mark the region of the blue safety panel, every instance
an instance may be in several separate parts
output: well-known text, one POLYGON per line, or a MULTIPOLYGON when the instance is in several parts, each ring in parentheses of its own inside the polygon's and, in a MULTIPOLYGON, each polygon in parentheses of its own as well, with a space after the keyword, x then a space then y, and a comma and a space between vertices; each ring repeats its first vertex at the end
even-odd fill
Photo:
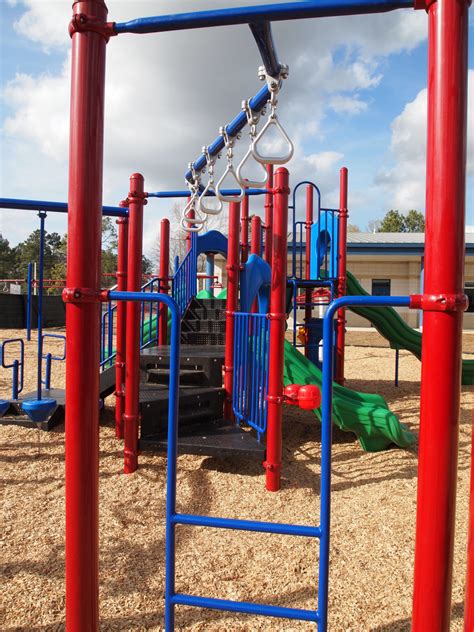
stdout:
POLYGON ((244 265, 240 275, 240 307, 242 312, 251 312, 253 303, 256 297, 258 297, 259 307, 258 312, 266 315, 269 311, 269 301, 271 277, 271 269, 268 263, 256 254, 251 254, 244 265))
POLYGON ((217 253, 227 257, 228 245, 228 239, 220 232, 216 230, 212 230, 200 235, 198 235, 196 241, 196 257, 203 253, 217 253))
POLYGON ((322 210, 319 217, 319 221, 313 224, 311 230, 311 249, 310 270, 311 280, 324 280, 337 278, 338 274, 338 260, 339 228, 338 218, 336 211, 330 210, 326 211, 322 210))

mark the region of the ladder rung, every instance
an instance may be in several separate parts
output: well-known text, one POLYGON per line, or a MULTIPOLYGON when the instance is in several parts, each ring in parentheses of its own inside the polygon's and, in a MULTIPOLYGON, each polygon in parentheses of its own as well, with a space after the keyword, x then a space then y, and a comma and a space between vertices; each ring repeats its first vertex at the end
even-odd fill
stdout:
POLYGON ((186 514, 175 514, 171 520, 176 524, 180 524, 240 530, 299 536, 320 538, 322 534, 320 527, 255 521, 223 518, 186 514))
POLYGON ((175 594, 170 599, 173 604, 178 605, 183 605, 234 612, 276 617, 317 622, 319 621, 319 615, 318 611, 291 608, 261 604, 203 597, 184 594, 175 594))

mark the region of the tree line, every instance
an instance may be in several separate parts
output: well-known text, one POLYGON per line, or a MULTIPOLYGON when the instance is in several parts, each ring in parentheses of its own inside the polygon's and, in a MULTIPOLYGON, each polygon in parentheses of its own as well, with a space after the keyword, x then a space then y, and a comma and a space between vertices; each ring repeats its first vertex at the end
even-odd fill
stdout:
MULTIPOLYGON (((0 232, 0 279, 26 279, 29 262, 39 263, 40 230, 36 229, 23 241, 12 247, 7 239, 0 232)), ((62 280, 66 278, 67 241, 67 234, 60 235, 58 232, 45 232, 44 261, 44 278, 62 280)), ((115 273, 117 269, 117 252, 118 240, 116 227, 111 217, 104 217, 102 221, 102 273, 115 273)), ((143 256, 143 274, 151 274, 153 270, 153 264, 147 257, 143 256)), ((112 277, 104 277, 103 286, 111 285, 115 283, 112 277)), ((52 293, 60 293, 60 288, 48 290, 52 293)))
MULTIPOLYGON (((404 214, 397 210, 391 210, 388 211, 382 219, 370 220, 367 226, 367 231, 373 233, 379 232, 384 233, 390 232, 397 233, 409 233, 424 232, 425 228, 425 219, 422 213, 413 209, 404 214)), ((361 232, 361 229, 356 224, 348 224, 348 232, 361 232)))

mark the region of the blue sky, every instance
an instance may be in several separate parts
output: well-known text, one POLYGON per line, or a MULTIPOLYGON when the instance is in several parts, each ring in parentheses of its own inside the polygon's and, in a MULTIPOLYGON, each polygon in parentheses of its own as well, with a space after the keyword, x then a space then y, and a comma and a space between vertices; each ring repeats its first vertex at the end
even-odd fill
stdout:
MULTIPOLYGON (((296 177, 314 179, 322 188, 324 205, 336 204, 338 171, 344 163, 350 170, 350 221, 364 229, 370 219, 381 218, 389 208, 423 208, 421 173, 412 174, 422 133, 422 118, 406 105, 423 101, 421 92, 426 86, 426 65, 427 49, 422 20, 411 17, 405 24, 392 17, 389 34, 401 40, 387 45, 376 31, 382 21, 374 22, 373 31, 359 18, 343 18, 338 22, 326 21, 335 36, 314 37, 320 52, 310 53, 311 40, 301 43, 316 21, 303 26, 300 21, 274 25, 275 40, 290 67, 290 77, 280 96, 282 122, 296 140, 298 156, 289 167, 296 177), (354 29, 347 43, 337 27, 354 29), (329 71, 320 61, 327 51, 329 71), (304 82, 309 71, 312 75, 309 88, 304 82), (304 93, 299 101, 296 91, 301 88, 304 93)), ((166 67, 148 58, 155 41, 123 40, 127 51, 120 52, 121 37, 108 43, 110 74, 118 77, 132 55, 144 66, 147 78, 156 71, 166 89, 150 94, 147 81, 139 99, 113 76, 107 89, 104 203, 116 204, 125 194, 126 174, 142 169, 150 189, 182 188, 182 175, 189 160, 195 159, 202 145, 213 141, 218 127, 238 112, 241 99, 258 90, 254 65, 247 68, 247 59, 237 60, 230 52, 209 43, 196 70, 212 77, 216 91, 193 100, 193 110, 184 123, 176 111, 187 98, 183 63, 192 51, 195 32, 186 39, 179 33, 174 41, 168 33, 158 45, 172 52, 166 67), (239 75, 226 82, 222 70, 239 75), (143 128, 135 120, 143 107, 143 128), (142 155, 136 137, 145 138, 142 155), (164 139, 162 143, 150 142, 149 135, 164 139)), ((34 1, 1 2, 1 121, 2 147, 0 196, 64 200, 67 192, 67 139, 65 135, 68 39, 63 33, 64 8, 47 1, 51 31, 41 42, 34 22, 38 17, 34 1), (40 129, 47 121, 52 133, 40 129)), ((36 226, 34 218, 26 216, 22 222, 4 214, 0 220, 0 229, 14 244, 36 226)), ((156 203, 146 226, 146 247, 150 248, 157 232, 157 220, 169 212, 169 204, 156 203)), ((109 1, 109 18, 119 20, 138 16, 129 3, 109 1)), ((244 27, 230 27, 221 40, 221 48, 227 37, 235 46, 248 46, 244 27)), ((158 3, 167 13, 185 2, 137 3, 135 8, 149 15, 158 3)), ((474 224, 473 199, 473 175, 468 180, 468 223, 474 224)), ((474 28, 471 18, 469 68, 474 69, 474 28)), ((64 218, 51 218, 50 229, 65 231, 64 218)), ((252 48, 243 55, 253 64, 257 56, 252 48)), ((222 36, 214 30, 201 31, 207 38, 222 36)), ((257 202, 254 211, 261 212, 257 202)))

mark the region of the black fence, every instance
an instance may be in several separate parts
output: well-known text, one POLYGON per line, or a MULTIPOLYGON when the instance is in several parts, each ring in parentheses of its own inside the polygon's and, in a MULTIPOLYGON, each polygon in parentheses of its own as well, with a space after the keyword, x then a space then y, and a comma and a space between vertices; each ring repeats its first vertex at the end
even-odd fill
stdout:
MULTIPOLYGON (((27 295, 6 294, 0 294, 0 329, 21 329, 26 328, 27 314, 27 295)), ((43 327, 61 327, 65 326, 65 306, 61 296, 43 296, 43 327)), ((32 296, 31 324, 32 328, 36 328, 37 324, 37 310, 38 296, 32 296)))

